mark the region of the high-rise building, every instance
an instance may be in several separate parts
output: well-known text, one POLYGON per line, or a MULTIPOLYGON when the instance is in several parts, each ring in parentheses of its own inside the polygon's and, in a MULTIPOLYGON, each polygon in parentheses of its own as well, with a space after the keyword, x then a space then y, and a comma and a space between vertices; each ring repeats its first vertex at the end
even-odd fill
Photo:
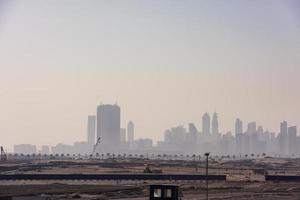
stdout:
POLYGON ((89 146, 93 146, 95 144, 96 130, 96 116, 88 116, 88 120, 87 133, 87 141, 89 146))
POLYGON ((205 113, 202 118, 202 133, 207 135, 210 134, 210 117, 208 113, 205 113))
POLYGON ((288 133, 288 125, 286 121, 284 121, 280 123, 280 134, 287 135, 288 133))
POLYGON ((219 134, 219 127, 217 114, 216 111, 213 115, 212 120, 212 134, 216 135, 219 134))
POLYGON ((256 133, 256 122, 252 122, 248 123, 247 133, 252 134, 256 133))
POLYGON ((41 148, 41 154, 43 155, 47 154, 46 155, 50 154, 50 150, 49 146, 45 145, 44 144, 41 148))
POLYGON ((195 123, 189 123, 188 126, 188 132, 186 140, 187 140, 187 145, 189 146, 188 148, 189 150, 193 150, 194 151, 196 147, 198 139, 198 131, 195 125, 193 124, 195 123))
POLYGON ((126 129, 125 128, 121 128, 120 133, 120 139, 121 143, 124 143, 122 144, 126 143, 126 129))
POLYGON ((297 152, 297 127, 295 126, 293 126, 288 128, 288 148, 289 154, 290 156, 294 156, 297 152))
POLYGON ((238 117, 235 122, 235 135, 240 134, 244 133, 243 132, 243 123, 238 117))
POLYGON ((134 125, 132 121, 129 121, 127 128, 127 138, 129 143, 133 143, 134 139, 134 125))
POLYGON ((105 104, 107 105, 102 105, 98 106, 97 111, 97 138, 101 137, 101 142, 100 147, 101 151, 107 152, 118 151, 118 150, 120 146, 120 107, 117 105, 113 105, 105 104))
POLYGON ((195 142, 197 142, 197 139, 198 131, 195 125, 193 124, 195 123, 189 123, 188 126, 188 132, 190 136, 191 139, 195 142))
POLYGON ((279 148, 278 146, 279 154, 283 155, 287 155, 288 153, 288 124, 286 121, 284 121, 280 123, 280 132, 278 138, 279 142, 278 140, 279 148))

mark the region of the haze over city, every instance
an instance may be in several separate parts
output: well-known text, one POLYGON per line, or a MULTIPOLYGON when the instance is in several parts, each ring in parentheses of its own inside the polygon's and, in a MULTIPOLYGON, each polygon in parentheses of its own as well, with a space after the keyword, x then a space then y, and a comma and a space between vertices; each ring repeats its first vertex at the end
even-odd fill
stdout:
POLYGON ((113 104, 117 102, 121 108, 121 127, 126 127, 129 120, 134 120, 136 137, 152 138, 156 141, 162 139, 165 130, 178 125, 186 125, 192 121, 201 131, 203 112, 218 112, 220 133, 234 132, 235 118, 241 118, 245 123, 255 121, 266 129, 278 134, 282 120, 288 121, 289 125, 300 126, 300 81, 299 77, 300 71, 300 3, 295 0, 258 1, 117 1, 73 1, 69 4, 64 1, 10 1, 0 0, 0 129, 1 143, 11 150, 13 144, 24 143, 53 145, 60 142, 69 144, 86 138, 87 115, 96 115, 96 107, 101 103, 113 104))

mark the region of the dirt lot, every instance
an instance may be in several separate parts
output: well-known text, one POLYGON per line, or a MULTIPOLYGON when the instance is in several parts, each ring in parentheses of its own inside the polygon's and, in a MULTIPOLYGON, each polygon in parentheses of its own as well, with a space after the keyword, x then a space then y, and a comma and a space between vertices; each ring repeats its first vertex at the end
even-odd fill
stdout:
MULTIPOLYGON (((47 199, 129 199, 137 200, 142 199, 148 199, 148 185, 155 183, 169 183, 179 185, 183 195, 182 199, 205 199, 205 183, 201 181, 193 182, 148 182, 126 181, 119 182, 111 181, 9 181, 0 181, 0 197, 11 196, 41 196, 47 199)), ((191 173, 204 174, 205 162, 201 161, 156 160, 127 159, 112 160, 43 160, 21 161, 10 161, 0 164, 0 174, 39 173, 134 173, 142 173, 147 165, 152 170, 161 170, 162 173, 178 173, 189 174, 191 173)), ((300 183, 252 181, 242 179, 238 179, 233 181, 209 182, 209 193, 210 199, 262 199, 266 200, 277 199, 300 199, 300 183)), ((234 160, 210 161, 209 174, 224 174, 237 177, 264 175, 264 173, 286 175, 296 175, 300 174, 298 167, 300 164, 300 160, 293 159, 264 158, 266 159, 248 160, 234 160)))

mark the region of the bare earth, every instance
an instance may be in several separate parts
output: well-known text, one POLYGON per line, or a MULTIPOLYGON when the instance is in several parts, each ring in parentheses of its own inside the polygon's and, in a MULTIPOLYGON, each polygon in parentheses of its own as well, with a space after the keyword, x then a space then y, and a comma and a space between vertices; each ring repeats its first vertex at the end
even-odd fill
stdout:
MULTIPOLYGON (((209 195, 210 199, 262 199, 266 200, 281 199, 300 199, 300 183, 286 182, 265 182, 262 178, 264 173, 282 175, 300 175, 300 159, 262 158, 264 159, 246 160, 210 160, 209 174, 224 174, 228 176, 230 181, 209 182, 209 195)), ((180 182, 124 181, 119 182, 113 181, 0 181, 0 197, 19 196, 40 196, 46 199, 128 199, 137 200, 148 199, 148 184, 166 183, 179 185, 183 196, 182 199, 205 199, 205 182, 200 181, 188 182, 180 182)), ((152 170, 160 170, 164 173, 197 174, 205 174, 205 161, 189 161, 130 159, 85 160, 69 160, 43 160, 21 161, 8 161, 4 163, 0 163, 0 174, 22 174, 51 173, 55 174, 64 173, 89 173, 93 174, 102 173, 142 173, 147 165, 152 170)))

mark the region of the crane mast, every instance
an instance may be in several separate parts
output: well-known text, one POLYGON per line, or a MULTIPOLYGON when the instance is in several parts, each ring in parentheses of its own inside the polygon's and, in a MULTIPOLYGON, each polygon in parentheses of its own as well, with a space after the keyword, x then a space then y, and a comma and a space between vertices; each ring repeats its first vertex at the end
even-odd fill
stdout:
POLYGON ((0 149, 1 149, 0 160, 3 161, 7 161, 7 156, 4 150, 3 146, 1 146, 0 149))
POLYGON ((93 156, 96 151, 98 146, 99 146, 101 140, 100 136, 97 140, 95 145, 94 146, 92 154, 93 156))

